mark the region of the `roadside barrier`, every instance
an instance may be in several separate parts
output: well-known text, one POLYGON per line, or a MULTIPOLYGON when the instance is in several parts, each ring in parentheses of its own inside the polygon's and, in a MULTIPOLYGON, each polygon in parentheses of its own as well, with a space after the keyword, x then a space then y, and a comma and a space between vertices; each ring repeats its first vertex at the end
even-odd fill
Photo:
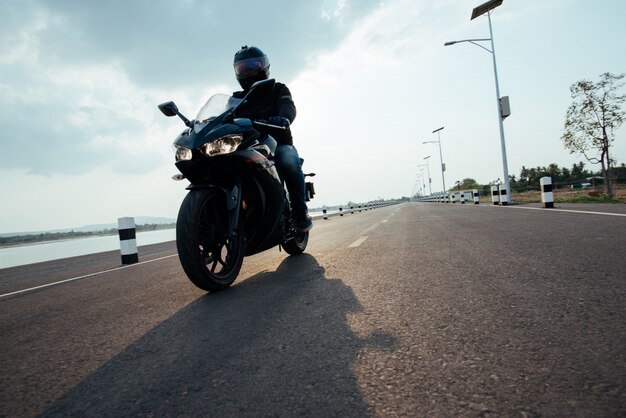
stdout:
MULTIPOLYGON (((472 198, 475 205, 480 204, 480 193, 479 189, 473 189, 469 190, 452 190, 447 193, 440 193, 435 195, 416 197, 411 200, 419 202, 454 203, 460 202, 462 204, 470 202, 472 198)), ((554 204, 553 185, 551 177, 547 176, 540 179, 540 186, 543 208, 554 208, 554 204)), ((507 206, 510 202, 508 192, 503 184, 490 186, 491 194, 491 201, 493 205, 507 206)))
MULTIPOLYGON (((323 206, 315 211, 315 214, 311 214, 313 219, 319 219, 328 220, 330 217, 337 216, 343 217, 345 212, 348 210, 348 206, 345 207, 345 211, 343 205, 337 205, 335 206, 323 206)), ((394 201, 387 201, 375 203, 371 203, 359 205, 355 205, 349 206, 350 214, 354 214, 357 209, 360 212, 382 208, 388 206, 394 205, 404 202, 400 201, 392 200, 394 201)))
POLYGON ((541 195, 542 202, 544 208, 554 208, 554 199, 553 192, 552 181, 551 177, 543 177, 540 179, 541 195))
POLYGON ((123 265, 138 263, 138 255, 136 237, 136 231, 134 219, 133 217, 122 217, 118 219, 118 229, 120 240, 121 261, 123 265))
POLYGON ((504 206, 507 205, 508 205, 508 200, 507 191, 503 184, 502 184, 500 185, 499 185, 500 205, 504 206))
POLYGON ((495 186, 491 186, 492 204, 494 205, 498 205, 499 203, 499 201, 498 186, 493 185, 495 186))

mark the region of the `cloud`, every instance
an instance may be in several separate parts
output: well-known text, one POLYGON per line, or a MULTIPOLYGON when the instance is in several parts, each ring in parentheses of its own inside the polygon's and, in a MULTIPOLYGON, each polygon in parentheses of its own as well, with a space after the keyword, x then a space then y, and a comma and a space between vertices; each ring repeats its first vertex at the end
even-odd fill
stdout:
POLYGON ((273 63, 272 72, 282 78, 293 77, 321 51, 348 32, 355 21, 375 5, 375 1, 356 2, 341 0, 337 8, 342 17, 341 21, 327 21, 322 16, 323 2, 295 2, 284 0, 263 3, 252 1, 237 2, 188 0, 179 1, 149 0, 96 2, 77 0, 27 0, 18 2, 5 2, 0 20, 0 115, 0 163, 4 168, 23 169, 32 174, 51 175, 55 173, 81 174, 100 166, 109 166, 120 172, 134 173, 143 171, 163 160, 162 133, 171 127, 156 110, 156 104, 171 98, 188 105, 199 106, 213 86, 235 85, 230 62, 234 53, 242 44, 256 44, 264 48, 273 63))
MULTIPOLYGON (((371 0, 352 1, 340 0, 335 13, 342 16, 341 21, 323 19, 322 12, 328 1, 295 2, 288 0, 277 0, 269 2, 245 1, 238 2, 193 0, 178 1, 164 0, 113 0, 102 2, 75 0, 51 0, 46 1, 27 1, 18 8, 14 3, 7 14, 15 22, 23 22, 25 18, 41 22, 36 33, 39 37, 41 50, 45 52, 45 64, 72 65, 83 63, 102 64, 115 60, 121 63, 135 84, 161 87, 195 83, 205 83, 211 80, 222 82, 231 80, 231 60, 236 50, 243 44, 254 44, 266 50, 280 64, 283 77, 292 77, 318 51, 331 46, 351 29, 354 21, 374 8, 378 2, 371 0)), ((11 29, 24 34, 15 23, 11 29)))
POLYGON ((31 70, 31 79, 22 84, 2 85, 2 111, 0 115, 0 123, 3 127, 0 149, 0 164, 6 168, 27 168, 30 173, 49 175, 57 172, 80 174, 98 165, 112 165, 125 172, 133 172, 155 163, 159 157, 152 147, 152 139, 146 136, 146 131, 154 122, 157 100, 151 93, 144 93, 129 82, 122 70, 115 65, 107 67, 95 67, 89 66, 31 70))

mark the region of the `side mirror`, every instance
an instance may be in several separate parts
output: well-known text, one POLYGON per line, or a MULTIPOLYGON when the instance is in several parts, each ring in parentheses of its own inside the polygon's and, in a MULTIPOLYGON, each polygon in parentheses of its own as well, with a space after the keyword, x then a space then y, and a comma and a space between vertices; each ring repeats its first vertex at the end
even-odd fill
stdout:
POLYGON ((185 115, 180 114, 178 109, 176 105, 173 101, 169 101, 158 105, 158 107, 164 115, 170 117, 178 115, 185 124, 186 126, 190 127, 193 123, 184 116, 185 115))
POLYGON ((158 105, 158 107, 165 116, 170 117, 175 116, 179 113, 176 105, 173 101, 169 101, 158 105))

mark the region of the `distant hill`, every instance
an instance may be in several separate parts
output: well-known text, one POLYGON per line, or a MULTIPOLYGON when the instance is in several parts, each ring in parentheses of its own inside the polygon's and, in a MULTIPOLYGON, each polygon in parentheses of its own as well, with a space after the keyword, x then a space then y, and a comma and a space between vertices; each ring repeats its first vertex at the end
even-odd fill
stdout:
MULTIPOLYGON (((48 233, 64 233, 73 231, 78 232, 94 232, 117 228, 119 224, 115 223, 101 224, 95 224, 72 228, 49 230, 22 232, 0 233, 0 237, 27 235, 32 235, 48 233)), ((135 219, 135 225, 158 224, 171 224, 176 222, 176 220, 171 218, 146 216, 137 216, 135 219)))
MULTIPOLYGON (((171 218, 157 217, 143 216, 135 217, 135 225, 158 224, 169 224, 174 223, 177 221, 171 218)), ((88 232, 99 231, 107 229, 115 229, 119 226, 117 223, 111 223, 107 224, 98 224, 88 225, 72 229, 75 231, 84 232, 88 232)))

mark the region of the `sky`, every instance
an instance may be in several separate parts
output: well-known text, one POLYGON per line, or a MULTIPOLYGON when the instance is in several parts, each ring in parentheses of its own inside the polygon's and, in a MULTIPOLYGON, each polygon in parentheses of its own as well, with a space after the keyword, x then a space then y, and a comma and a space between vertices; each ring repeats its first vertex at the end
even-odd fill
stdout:
MULTIPOLYGON (((467 42, 444 47, 446 41, 489 37, 489 23, 486 15, 470 21, 471 12, 482 0, 256 0, 0 0, 0 233, 48 230, 116 222, 120 216, 176 217, 188 183, 170 180, 176 171, 171 142, 184 127, 180 119, 163 117, 156 105, 172 99, 190 119, 211 95, 239 90, 232 69, 233 54, 244 44, 262 48, 271 61, 271 76, 290 87, 298 112, 292 127, 295 145, 304 161, 304 172, 315 172, 316 195, 309 207, 403 197, 415 193, 420 173, 430 171, 433 193, 443 190, 439 152, 432 131, 443 126, 440 136, 447 188, 468 176, 483 184, 504 178, 492 54, 467 42)), ((491 14, 501 96, 509 96, 512 114, 504 122, 509 174, 519 175, 520 168, 554 164, 569 167, 585 157, 566 151, 561 140, 566 109, 572 103, 569 86, 582 79, 596 81, 603 72, 626 73, 626 30, 623 25, 626 3, 622 0, 507 0, 491 14)), ((612 153, 617 163, 626 162, 626 126, 616 132, 612 153)))

